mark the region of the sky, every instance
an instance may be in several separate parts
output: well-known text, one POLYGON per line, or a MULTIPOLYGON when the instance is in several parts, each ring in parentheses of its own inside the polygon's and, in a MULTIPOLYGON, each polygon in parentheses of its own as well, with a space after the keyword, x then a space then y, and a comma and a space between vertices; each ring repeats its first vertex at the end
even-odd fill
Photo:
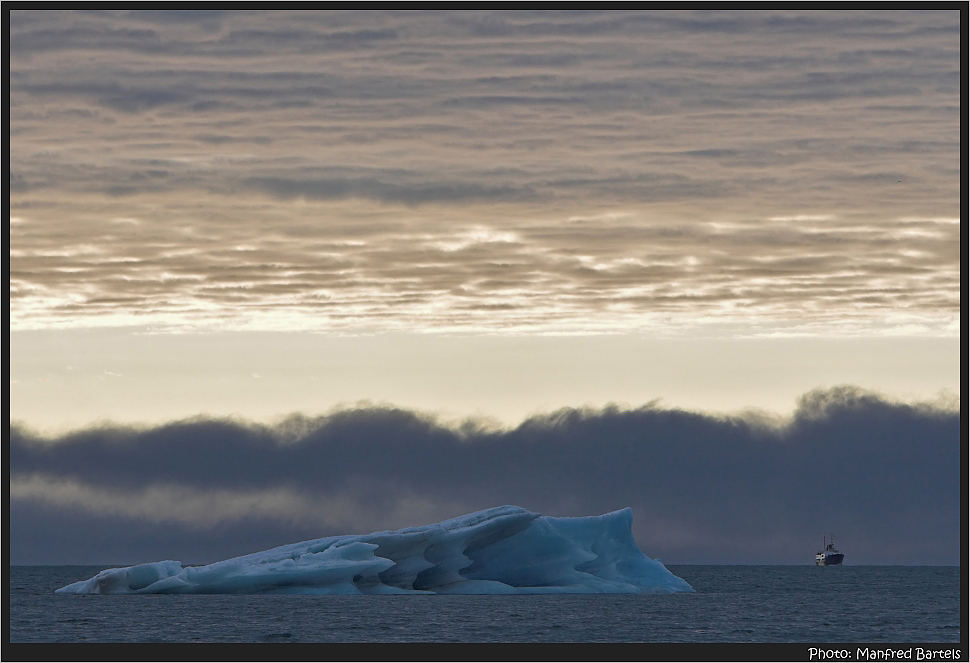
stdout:
MULTIPOLYGON (((9 35, 9 394, 13 440, 40 455, 13 453, 10 468, 14 560, 68 563, 56 530, 88 524, 104 535, 85 559, 131 561, 153 556, 153 531, 162 526, 196 559, 249 552, 240 513, 268 515, 317 497, 330 515, 269 528, 277 540, 413 525, 507 502, 569 516, 634 504, 638 540, 682 560, 748 559, 705 528, 700 506, 673 510, 685 531, 683 546, 651 536, 650 489, 638 494, 604 481, 561 501, 540 496, 571 492, 558 450, 589 421, 623 432, 567 457, 619 470, 651 458, 629 440, 680 439, 678 431, 653 432, 660 412, 707 421, 701 450, 739 422, 792 452, 789 459, 756 455, 755 433, 735 439, 758 472, 782 472, 792 458, 829 444, 798 431, 808 403, 831 399, 822 420, 851 409, 863 462, 883 407, 913 419, 913 437, 892 443, 933 449, 925 471, 946 498, 960 446, 948 443, 960 397, 960 13, 954 11, 364 12, 342 11, 13 11, 9 35), (191 455, 170 433, 187 425, 205 449, 200 467, 259 431, 259 446, 290 438, 294 421, 313 422, 295 441, 322 464, 330 444, 338 467, 347 439, 372 448, 372 455, 405 452, 387 412, 415 421, 444 451, 419 435, 408 458, 417 466, 442 453, 470 473, 467 489, 440 490, 372 468, 351 473, 373 492, 343 481, 313 488, 289 480, 295 456, 278 461, 273 482, 237 462, 228 488, 213 469, 209 484, 158 467, 135 482, 121 480, 169 445, 191 455), (527 444, 538 494, 516 483, 503 490, 471 490, 502 469, 498 457, 527 444), (200 547, 196 520, 164 517, 208 502, 234 504, 205 526, 220 534, 200 547), (70 473, 65 462, 85 443, 106 473, 70 473), (533 445, 529 427, 565 410, 577 414, 533 445), (313 431, 343 417, 357 421, 345 438, 313 431), (463 456, 471 432, 490 463, 463 456), (131 456, 105 452, 119 438, 131 456)), ((868 559, 955 563, 958 548, 942 533, 959 513, 948 505, 936 519, 913 515, 935 548, 887 551, 887 520, 858 537, 868 559)), ((796 560, 824 526, 798 511, 786 548, 764 547, 764 561, 796 560)), ((849 530, 876 513, 871 494, 861 493, 849 530)), ((897 467, 869 458, 888 473, 905 472, 909 451, 898 451, 897 467)), ((688 461, 676 475, 688 485, 705 484, 688 461)), ((751 478, 728 462, 735 486, 751 478)))

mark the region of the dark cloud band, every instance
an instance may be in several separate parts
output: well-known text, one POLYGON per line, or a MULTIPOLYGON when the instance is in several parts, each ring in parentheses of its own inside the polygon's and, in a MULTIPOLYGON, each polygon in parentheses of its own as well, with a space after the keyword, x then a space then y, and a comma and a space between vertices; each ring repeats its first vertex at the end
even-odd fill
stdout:
MULTIPOLYGON (((816 533, 836 529, 853 539, 854 559, 875 562, 955 563, 959 546, 959 412, 929 405, 895 403, 854 388, 807 393, 792 419, 784 424, 751 417, 720 417, 647 405, 638 409, 564 410, 528 419, 514 429, 494 430, 471 421, 454 428, 412 411, 382 408, 342 411, 316 419, 294 417, 272 427, 224 420, 189 420, 149 429, 93 428, 48 441, 15 426, 10 431, 11 531, 27 542, 54 535, 45 508, 72 514, 80 522, 97 517, 109 530, 123 530, 131 524, 165 531, 170 545, 196 537, 199 528, 215 528, 209 555, 225 548, 218 532, 262 528, 267 521, 282 539, 403 526, 507 502, 555 514, 590 513, 628 505, 634 507, 636 534, 665 560, 793 563, 811 551, 816 533)), ((14 560, 45 554, 12 537, 14 560)), ((115 559, 127 549, 104 547, 102 559, 115 559)), ((132 535, 131 548, 145 550, 151 540, 132 535)))

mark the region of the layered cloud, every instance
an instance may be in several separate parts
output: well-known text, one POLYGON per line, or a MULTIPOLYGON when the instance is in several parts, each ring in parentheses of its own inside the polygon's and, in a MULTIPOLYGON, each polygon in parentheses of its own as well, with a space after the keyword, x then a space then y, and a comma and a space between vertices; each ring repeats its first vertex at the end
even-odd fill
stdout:
POLYGON ((164 328, 463 331, 568 333, 695 328, 711 321, 760 333, 959 333, 959 12, 496 13, 474 12, 12 12, 10 24, 11 325, 14 329, 143 324, 164 328))
POLYGON ((670 562, 810 563, 820 533, 837 532, 855 563, 957 563, 959 547, 960 475, 959 412, 951 406, 892 402, 874 394, 847 387, 806 394, 792 419, 781 422, 752 416, 721 417, 648 405, 635 409, 563 410, 531 418, 512 429, 497 429, 472 421, 451 427, 419 413, 391 408, 343 410, 318 418, 293 417, 272 427, 227 420, 187 420, 153 428, 98 427, 50 440, 14 426, 10 441, 11 553, 14 563, 136 561, 169 556, 201 562, 304 538, 415 525, 498 504, 514 503, 546 513, 572 515, 599 513, 629 505, 635 510, 634 532, 644 549, 670 562), (82 534, 98 530, 96 540, 82 534))

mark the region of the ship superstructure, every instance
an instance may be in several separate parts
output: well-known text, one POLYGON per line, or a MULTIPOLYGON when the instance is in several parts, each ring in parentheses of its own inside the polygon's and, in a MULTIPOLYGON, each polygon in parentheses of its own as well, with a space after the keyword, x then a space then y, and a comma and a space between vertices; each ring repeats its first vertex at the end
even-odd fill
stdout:
POLYGON ((822 551, 818 552, 815 557, 817 566, 822 566, 841 565, 845 555, 834 547, 834 536, 829 538, 828 544, 823 535, 823 547, 822 551))

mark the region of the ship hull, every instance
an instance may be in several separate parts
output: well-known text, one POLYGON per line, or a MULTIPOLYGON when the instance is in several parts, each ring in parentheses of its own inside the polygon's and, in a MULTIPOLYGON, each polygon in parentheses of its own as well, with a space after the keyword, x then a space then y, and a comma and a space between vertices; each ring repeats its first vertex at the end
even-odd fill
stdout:
POLYGON ((817 558, 817 565, 822 566, 841 565, 843 560, 844 556, 843 554, 834 554, 832 555, 828 555, 823 558, 817 558))

